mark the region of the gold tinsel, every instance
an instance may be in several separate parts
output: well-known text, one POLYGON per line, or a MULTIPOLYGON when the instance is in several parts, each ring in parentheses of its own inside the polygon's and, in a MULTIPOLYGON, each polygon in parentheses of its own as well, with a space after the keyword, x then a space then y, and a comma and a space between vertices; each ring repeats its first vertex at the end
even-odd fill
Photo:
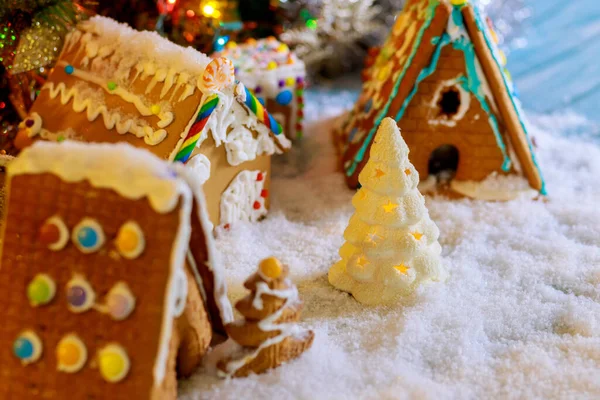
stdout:
POLYGON ((52 64, 58 58, 62 45, 62 41, 66 32, 65 30, 47 23, 34 20, 31 27, 27 28, 21 33, 10 73, 15 74, 40 68, 52 64))

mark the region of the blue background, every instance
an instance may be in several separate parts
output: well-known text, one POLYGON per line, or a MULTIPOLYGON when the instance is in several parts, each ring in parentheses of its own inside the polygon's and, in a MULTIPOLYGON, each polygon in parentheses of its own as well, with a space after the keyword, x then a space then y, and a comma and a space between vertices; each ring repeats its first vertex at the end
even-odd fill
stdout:
POLYGON ((533 14, 525 23, 527 27, 525 33, 527 44, 524 48, 512 49, 508 57, 509 61, 508 67, 514 79, 522 101, 527 110, 542 113, 550 113, 572 111, 585 115, 590 120, 600 122, 600 0, 527 0, 533 14))

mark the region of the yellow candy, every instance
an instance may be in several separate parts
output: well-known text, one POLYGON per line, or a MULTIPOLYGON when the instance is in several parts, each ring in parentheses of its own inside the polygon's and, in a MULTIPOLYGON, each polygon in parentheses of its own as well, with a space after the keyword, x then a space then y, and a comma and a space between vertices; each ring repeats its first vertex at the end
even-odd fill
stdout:
POLYGON ((68 367, 77 364, 80 356, 79 350, 77 346, 73 343, 64 343, 59 346, 58 351, 58 359, 61 364, 68 367))
POLYGON ((270 70, 276 69, 277 67, 277 63, 274 61, 270 61, 267 65, 267 69, 270 70))
POLYGON ((120 227, 115 243, 117 249, 121 255, 128 259, 132 259, 136 258, 144 251, 145 245, 145 241, 143 231, 137 223, 132 221, 128 221, 120 227))
POLYGON ((274 257, 270 257, 263 260, 260 264, 259 269, 261 274, 269 278, 274 279, 278 278, 283 272, 283 267, 279 260, 274 257))
POLYGON ((151 110, 152 114, 156 115, 159 114, 161 109, 159 105, 155 104, 151 106, 151 110))
POLYGON ((279 45, 277 49, 278 52, 283 53, 288 52, 289 50, 288 46, 285 44, 283 43, 279 45))
POLYGON ((99 367, 102 377, 109 382, 117 382, 123 379, 128 373, 130 366, 129 359, 124 349, 118 345, 112 345, 105 347, 99 354, 99 367))
POLYGON ((285 82, 287 86, 293 86, 295 84, 296 80, 294 78, 290 77, 288 78, 287 78, 285 82))
POLYGON ((454 5, 462 5, 468 3, 468 0, 451 0, 451 3, 454 5))
POLYGON ((503 51, 499 50, 500 61, 502 66, 505 66, 507 63, 507 59, 505 53, 503 51))
POLYGON ((230 49, 234 49, 237 48, 237 43, 233 41, 231 41, 227 43, 226 48, 230 49))

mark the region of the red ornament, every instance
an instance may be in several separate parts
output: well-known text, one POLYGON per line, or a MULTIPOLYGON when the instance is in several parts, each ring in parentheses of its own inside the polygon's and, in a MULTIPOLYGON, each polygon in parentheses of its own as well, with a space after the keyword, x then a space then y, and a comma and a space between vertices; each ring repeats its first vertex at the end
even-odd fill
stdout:
POLYGON ((255 210, 259 210, 261 207, 261 206, 260 202, 256 201, 253 203, 253 207, 255 210))
POLYGON ((261 197, 266 198, 268 197, 268 191, 267 189, 263 189, 261 192, 261 197))
POLYGON ((256 181, 260 181, 259 182, 263 180, 264 178, 263 174, 260 172, 257 174, 256 181))
POLYGON ((42 243, 49 245, 57 242, 60 238, 60 233, 59 229, 55 224, 51 223, 47 223, 42 226, 39 231, 38 238, 42 243))

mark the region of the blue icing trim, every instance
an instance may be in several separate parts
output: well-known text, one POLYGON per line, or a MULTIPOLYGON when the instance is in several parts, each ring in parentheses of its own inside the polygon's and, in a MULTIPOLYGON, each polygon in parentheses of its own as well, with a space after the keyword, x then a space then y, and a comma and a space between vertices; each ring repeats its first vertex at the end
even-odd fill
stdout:
POLYGON ((532 143, 529 137, 524 115, 520 104, 517 99, 516 92, 513 84, 508 79, 507 75, 503 72, 504 68, 499 61, 497 48, 491 39, 491 34, 487 25, 484 21, 480 10, 478 6, 473 7, 476 23, 478 28, 483 34, 485 41, 495 63, 500 71, 502 71, 502 76, 505 86, 525 135, 530 152, 532 160, 537 170, 542 181, 542 187, 539 192, 543 195, 547 195, 546 187, 546 183, 544 179, 535 154, 532 143))
POLYGON ((466 30, 460 8, 454 7, 452 14, 452 20, 461 33, 465 33, 464 37, 460 35, 453 41, 453 47, 457 50, 464 52, 467 73, 467 77, 462 77, 458 80, 463 88, 474 95, 478 100, 482 108, 487 114, 498 145, 502 153, 504 160, 502 166, 502 171, 509 172, 511 165, 511 161, 501 134, 496 116, 492 113, 491 108, 486 100, 484 91, 482 88, 482 82, 478 73, 474 46, 466 34, 466 30))
POLYGON ((387 102, 377 117, 374 124, 359 150, 355 156, 351 165, 346 171, 346 176, 352 176, 356 170, 357 166, 364 158, 366 151, 374 136, 379 125, 388 112, 392 102, 396 96, 400 86, 419 49, 425 33, 430 27, 435 15, 435 11, 440 2, 434 0, 430 0, 427 10, 427 15, 426 20, 418 34, 409 57, 405 63, 402 71, 398 78, 387 102))

